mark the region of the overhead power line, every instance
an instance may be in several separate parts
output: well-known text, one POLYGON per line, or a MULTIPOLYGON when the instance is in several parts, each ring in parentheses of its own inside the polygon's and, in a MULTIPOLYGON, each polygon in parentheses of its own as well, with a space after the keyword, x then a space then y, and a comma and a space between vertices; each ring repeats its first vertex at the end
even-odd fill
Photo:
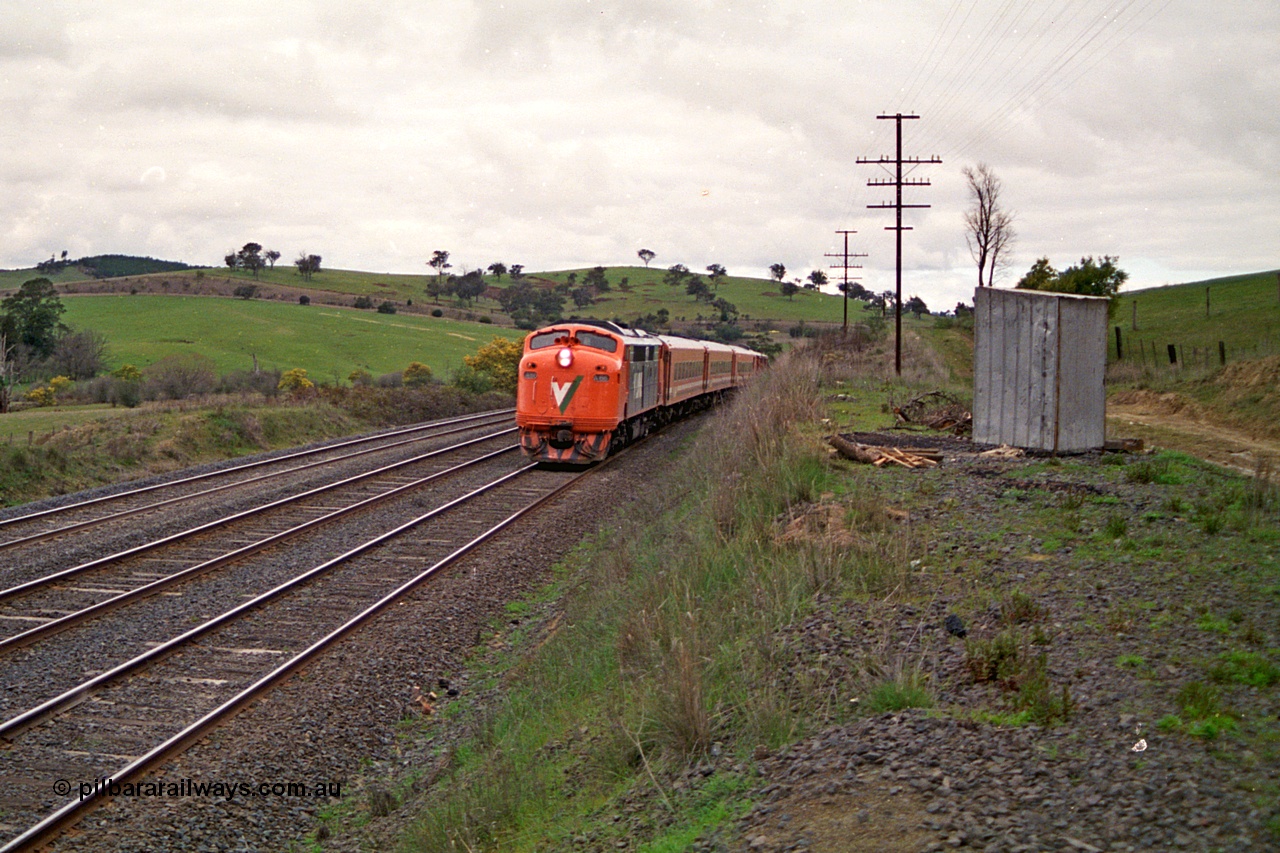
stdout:
POLYGON ((927 160, 916 158, 904 158, 902 154, 902 121, 919 119, 919 115, 906 115, 899 113, 893 115, 878 115, 877 120, 894 120, 896 125, 896 156, 891 159, 883 154, 878 160, 858 158, 857 163, 896 167, 893 180, 868 180, 867 186, 893 186, 896 190, 896 201, 891 204, 887 203, 868 205, 868 209, 896 209, 896 225, 884 229, 896 231, 895 345, 895 374, 901 376, 902 250, 902 232, 912 227, 902 225, 902 209, 907 208, 929 208, 928 204, 904 204, 902 198, 903 186, 931 186, 927 179, 903 180, 903 165, 940 164, 941 160, 935 156, 927 160))

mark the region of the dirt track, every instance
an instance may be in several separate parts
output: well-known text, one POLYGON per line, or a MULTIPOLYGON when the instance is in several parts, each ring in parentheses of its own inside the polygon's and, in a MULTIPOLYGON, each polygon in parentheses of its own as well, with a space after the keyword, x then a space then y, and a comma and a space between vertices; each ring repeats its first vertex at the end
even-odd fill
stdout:
POLYGON ((1275 469, 1280 458, 1280 442, 1254 436, 1200 419, 1185 411, 1161 411, 1161 406, 1145 401, 1130 403, 1107 403, 1108 436, 1142 438, 1148 444, 1186 452, 1208 461, 1253 475, 1257 473, 1260 465, 1270 460, 1270 477, 1280 475, 1275 469))

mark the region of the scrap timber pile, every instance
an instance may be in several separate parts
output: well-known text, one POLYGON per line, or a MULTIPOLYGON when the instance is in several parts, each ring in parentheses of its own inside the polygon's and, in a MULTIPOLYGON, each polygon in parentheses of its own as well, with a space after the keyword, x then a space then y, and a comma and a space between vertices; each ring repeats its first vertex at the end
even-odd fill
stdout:
POLYGON ((948 431, 958 436, 970 432, 972 428, 972 416, 970 411, 960 400, 949 394, 939 391, 933 391, 918 396, 900 405, 891 406, 897 422, 897 428, 923 427, 931 430, 948 431))
POLYGON ((828 442, 842 457, 855 461, 880 467, 890 463, 909 468, 935 467, 943 456, 939 450, 928 448, 912 448, 908 449, 864 444, 849 440, 839 435, 834 435, 827 438, 828 442))

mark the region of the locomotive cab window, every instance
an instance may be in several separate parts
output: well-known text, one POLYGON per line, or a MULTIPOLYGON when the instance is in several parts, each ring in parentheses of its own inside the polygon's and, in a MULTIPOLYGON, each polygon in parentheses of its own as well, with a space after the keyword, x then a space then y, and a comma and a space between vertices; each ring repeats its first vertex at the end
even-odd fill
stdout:
POLYGON ((588 347, 606 352, 613 353, 617 351, 618 343, 614 338, 594 332, 581 330, 576 333, 576 338, 580 344, 588 347))
POLYGON ((529 350, 535 350, 553 346, 558 338, 565 334, 560 331, 552 331, 534 335, 529 342, 529 350))

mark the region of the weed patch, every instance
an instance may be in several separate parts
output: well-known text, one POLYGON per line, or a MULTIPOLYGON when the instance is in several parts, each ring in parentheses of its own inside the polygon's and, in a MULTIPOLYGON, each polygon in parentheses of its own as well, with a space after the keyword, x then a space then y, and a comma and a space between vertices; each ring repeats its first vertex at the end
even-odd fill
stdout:
POLYGON ((1280 681, 1280 669, 1267 657, 1260 653, 1244 651, 1232 651, 1221 654, 1218 662, 1210 668, 1209 673, 1213 681, 1220 683, 1234 683, 1258 687, 1266 687, 1280 681))

